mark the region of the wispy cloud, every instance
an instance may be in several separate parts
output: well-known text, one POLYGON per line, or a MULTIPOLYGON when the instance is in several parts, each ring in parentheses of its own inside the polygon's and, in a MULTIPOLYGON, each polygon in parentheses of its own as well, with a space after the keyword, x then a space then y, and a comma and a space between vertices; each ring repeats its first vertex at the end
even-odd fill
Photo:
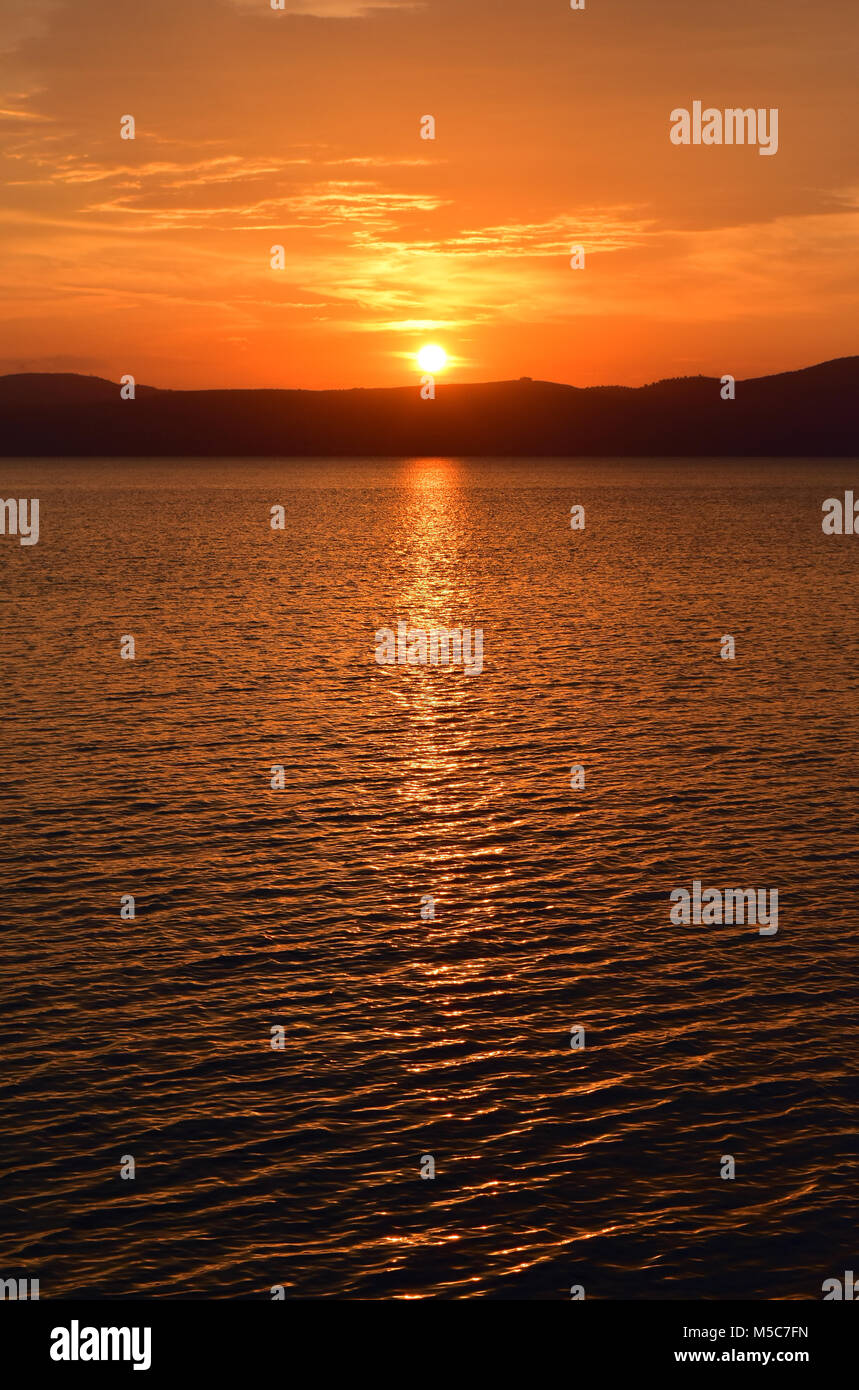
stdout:
MULTIPOLYGON (((414 9, 422 7, 421 0, 284 0, 278 7, 278 12, 327 19, 348 19, 365 17, 374 11, 398 9, 414 9)), ((251 9, 272 8, 266 0, 230 0, 237 8, 247 10, 251 9)))
POLYGON ((37 112, 20 109, 0 108, 0 120, 17 121, 27 121, 43 122, 48 121, 52 119, 37 112))
POLYGON ((653 219, 642 218, 632 208, 586 209, 562 215, 541 223, 510 223, 467 229, 443 239, 385 242, 375 241, 372 229, 362 230, 358 238, 369 248, 415 256, 469 256, 505 259, 558 258, 568 255, 573 244, 584 243, 591 252, 619 251, 640 245, 653 226, 653 219))

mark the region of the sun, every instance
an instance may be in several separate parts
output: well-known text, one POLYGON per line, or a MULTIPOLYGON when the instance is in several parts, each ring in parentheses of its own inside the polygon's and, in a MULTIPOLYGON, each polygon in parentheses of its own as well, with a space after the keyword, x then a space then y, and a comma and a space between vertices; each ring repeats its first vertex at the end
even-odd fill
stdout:
POLYGON ((435 373, 443 369, 447 361, 447 353, 443 348, 437 345, 431 344, 421 348, 417 354, 417 361, 420 368, 424 371, 431 373, 435 373))

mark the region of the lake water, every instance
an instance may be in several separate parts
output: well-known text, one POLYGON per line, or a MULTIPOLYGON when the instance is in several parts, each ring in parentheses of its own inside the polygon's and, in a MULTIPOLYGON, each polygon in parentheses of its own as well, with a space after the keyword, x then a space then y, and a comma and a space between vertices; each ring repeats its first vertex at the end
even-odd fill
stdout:
POLYGON ((859 481, 849 462, 420 461, 2 461, 0 495, 40 497, 40 543, 0 538, 3 685, 3 1056, 0 1115, 5 1163, 0 1276, 40 1277, 42 1297, 267 1297, 276 1283, 290 1296, 564 1298, 579 1284, 590 1298, 820 1298, 822 1281, 857 1266, 857 537, 823 535, 820 503, 859 481), (484 631, 484 670, 377 664, 373 632, 402 620, 421 628, 468 626, 484 631), (778 934, 766 938, 752 925, 674 926, 670 892, 703 886, 779 889, 778 934), (585 531, 569 528, 574 503, 585 505, 585 531), (722 635, 735 637, 736 660, 720 659, 722 635), (135 920, 120 919, 122 895, 135 896, 135 920), (124 634, 135 636, 136 659, 119 658, 124 634), (285 507, 286 529, 270 528, 272 505, 285 507), (585 789, 570 787, 572 764, 585 767, 585 789), (585 1049, 570 1048, 572 1026, 585 1028, 585 1049), (421 1179, 422 1155, 433 1156, 436 1178, 421 1179), (125 1155, 135 1158, 135 1180, 119 1177, 125 1155))

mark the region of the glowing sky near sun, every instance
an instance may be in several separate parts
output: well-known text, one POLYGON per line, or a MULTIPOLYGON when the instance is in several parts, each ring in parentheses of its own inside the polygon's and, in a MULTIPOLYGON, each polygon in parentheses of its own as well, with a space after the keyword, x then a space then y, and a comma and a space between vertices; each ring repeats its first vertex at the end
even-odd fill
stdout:
POLYGON ((2 370, 82 371, 165 386, 372 386, 416 382, 420 349, 438 344, 449 354, 445 380, 493 380, 528 375, 582 385, 701 373, 746 376, 793 368, 856 351, 859 164, 854 91, 857 12, 854 0, 726 0, 717 7, 676 0, 590 0, 580 13, 561 0, 445 0, 372 6, 353 0, 288 0, 283 15, 261 0, 152 0, 121 6, 113 0, 1 0, 0 55, 2 370), (694 101, 780 109, 778 154, 763 160, 754 149, 679 147, 669 141, 669 112, 694 101), (587 247, 586 270, 569 269, 573 243, 587 247), (119 140, 120 118, 135 115, 136 140, 119 140), (431 112, 437 139, 420 140, 420 119, 431 112), (272 270, 270 250, 284 247, 284 269, 272 270))

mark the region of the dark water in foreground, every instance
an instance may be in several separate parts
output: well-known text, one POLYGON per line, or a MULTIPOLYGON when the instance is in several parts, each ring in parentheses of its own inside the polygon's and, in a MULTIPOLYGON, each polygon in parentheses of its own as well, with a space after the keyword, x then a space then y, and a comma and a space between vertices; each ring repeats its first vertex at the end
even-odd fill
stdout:
POLYGON ((859 538, 822 535, 821 501, 859 479, 848 463, 417 462, 3 463, 0 493, 41 497, 41 541, 31 549, 2 537, 3 846, 2 1276, 40 1277, 43 1297, 150 1295, 267 1298, 274 1283, 297 1295, 565 1298, 580 1283, 589 1298, 820 1298, 822 1280, 857 1268, 857 567, 859 538), (485 671, 376 665, 372 633, 403 618, 415 626, 482 626, 485 671), (765 939, 752 926, 673 926, 667 895, 699 878, 705 886, 778 888, 779 934, 765 939), (119 920, 120 896, 135 894, 137 919, 119 920), (568 527, 574 502, 586 505, 586 531, 568 527), (287 530, 269 528, 273 503, 286 506, 287 530), (719 659, 724 633, 736 637, 737 661, 719 659), (124 633, 136 636, 136 661, 118 657, 124 633), (571 764, 586 766, 586 789, 570 789, 571 764), (570 1050, 571 1025, 586 1027, 587 1048, 570 1050), (436 1180, 420 1179, 422 1154, 435 1156, 436 1180), (424 894, 436 897, 436 921, 419 917, 424 894), (270 789, 271 765, 285 766, 285 790, 270 789), (285 1050, 270 1049, 272 1026, 285 1028, 285 1050), (736 1179, 719 1177, 726 1154, 736 1158, 736 1179), (130 1153, 137 1178, 118 1176, 130 1153))

